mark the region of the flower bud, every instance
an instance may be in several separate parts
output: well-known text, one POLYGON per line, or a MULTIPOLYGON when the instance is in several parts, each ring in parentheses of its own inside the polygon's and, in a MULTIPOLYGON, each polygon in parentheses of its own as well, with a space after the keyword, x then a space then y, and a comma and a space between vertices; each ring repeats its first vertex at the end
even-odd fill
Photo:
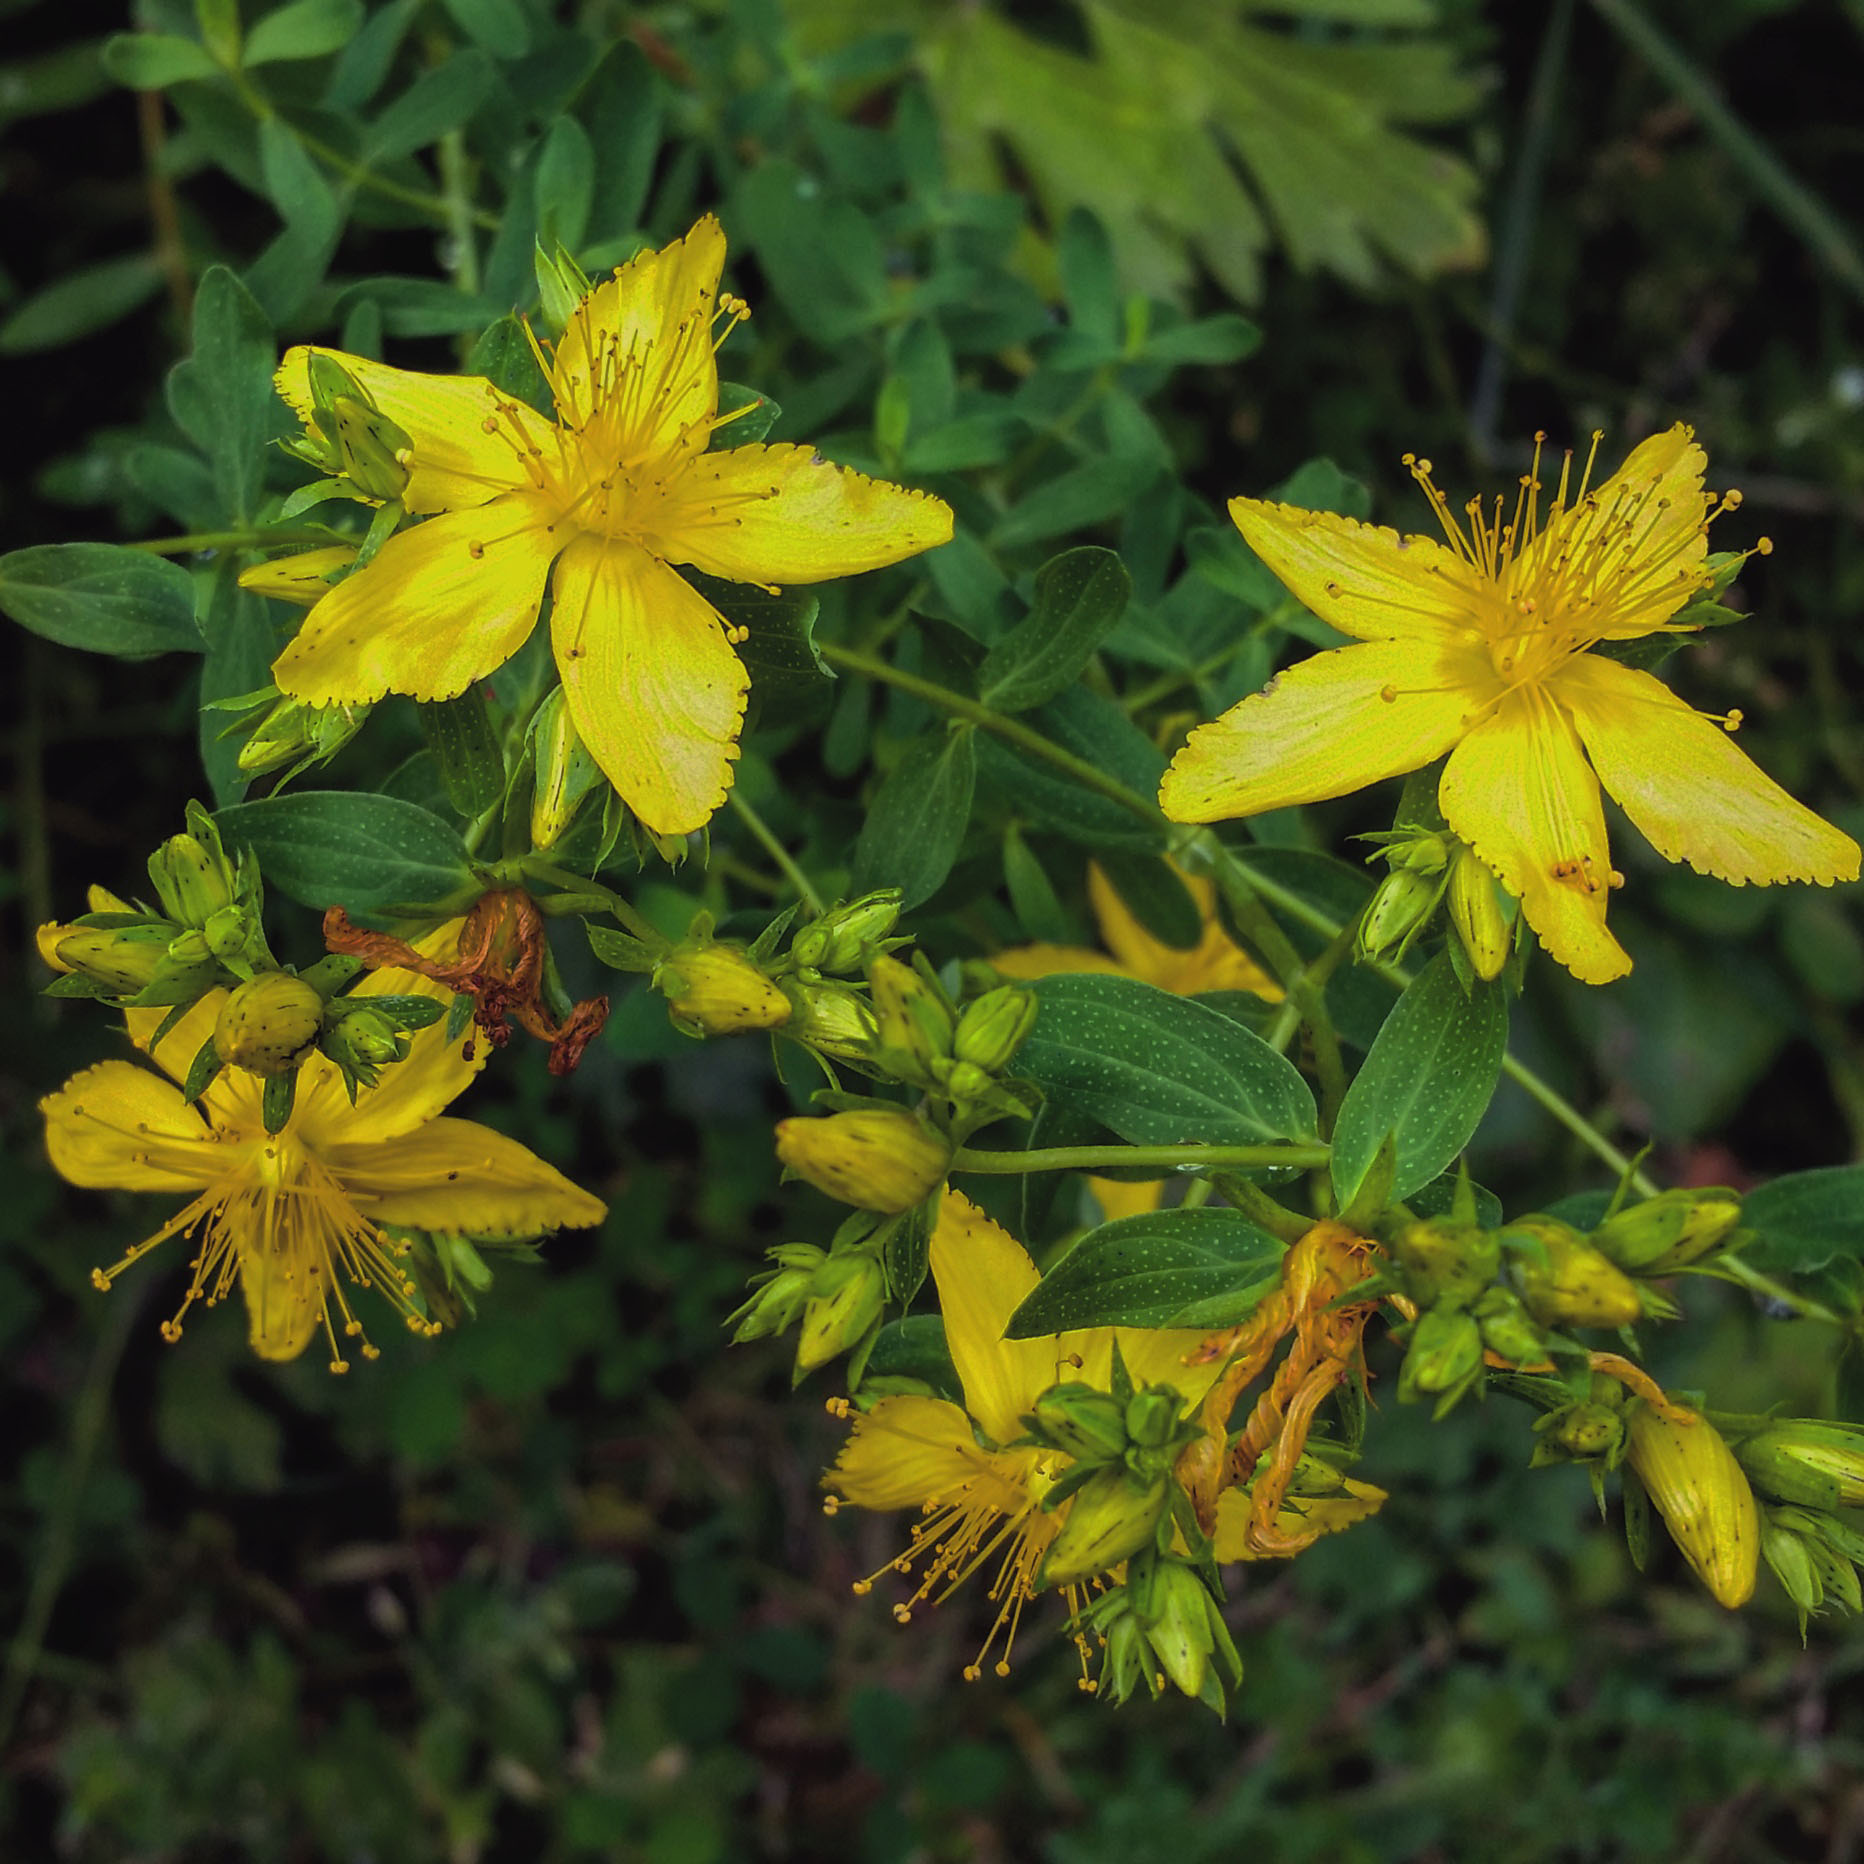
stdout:
POLYGON ((945 1179, 952 1153, 948 1141, 916 1116, 903 1110, 859 1109, 823 1117, 786 1119, 777 1126, 777 1157, 787 1169, 830 1196, 860 1208, 896 1215, 920 1203, 945 1179))
POLYGON ((1758 1508, 1748 1479, 1718 1431, 1696 1413, 1683 1418, 1666 1417, 1649 1403, 1636 1403, 1629 1411, 1629 1461, 1681 1551, 1717 1601, 1731 1610, 1748 1601, 1756 1584, 1760 1547, 1758 1508))
POLYGON ((1623 1409, 1605 1402, 1582 1401, 1561 1407, 1538 1420, 1533 1428, 1542 1435, 1542 1448, 1536 1450, 1536 1462, 1604 1460, 1612 1468, 1622 1459, 1627 1443, 1627 1425, 1623 1409))
POLYGON ((1037 1586, 1067 1586, 1106 1573, 1153 1543, 1169 1502, 1171 1482, 1163 1473, 1143 1483, 1135 1480, 1123 1467, 1110 1465, 1089 1478, 1071 1497, 1060 1533, 1049 1547, 1037 1575, 1037 1586))
POLYGON ((868 977, 883 1050, 904 1079, 930 1085, 935 1080, 934 1063, 951 1057, 955 1029, 953 1015, 941 992, 911 968, 885 955, 876 957, 869 966, 868 977))
POLYGON ((1489 1289, 1478 1299, 1471 1311, 1478 1322, 1484 1347, 1512 1365, 1537 1364, 1548 1358, 1545 1339, 1519 1299, 1511 1290, 1497 1286, 1489 1289))
POLYGON ((1146 1622, 1146 1639, 1159 1668, 1186 1697, 1203 1700, 1213 1681, 1216 1686, 1216 1707, 1221 1708, 1228 1691, 1240 1685, 1243 1664, 1215 1601, 1198 1575, 1180 1560, 1161 1560, 1152 1590, 1151 1609, 1146 1622))
POLYGON ((1414 866, 1395 866, 1379 884, 1360 919, 1356 936, 1356 949, 1360 960, 1367 963, 1401 956, 1413 938, 1422 930, 1434 911, 1442 890, 1440 882, 1414 866))
POLYGON ((953 1054, 960 1063, 969 1063, 994 1076, 1008 1064, 1034 1025, 1040 1004, 1032 992, 1012 983, 994 988, 965 1008, 958 1022, 953 1040, 953 1054))
POLYGON ((544 323, 552 332, 560 333, 566 329, 578 307, 593 289, 592 282, 567 248, 558 242, 547 252, 541 239, 534 242, 533 264, 540 295, 540 309, 544 323))
POLYGON ((1155 1451, 1175 1446, 1180 1434, 1180 1418, 1185 1408, 1183 1396, 1170 1385, 1155 1385, 1135 1393, 1127 1404, 1125 1414, 1126 1431, 1136 1449, 1142 1451, 1155 1451))
POLYGON ((1513 947, 1518 903, 1502 889, 1473 849, 1461 848, 1451 863, 1447 894, 1450 922, 1477 976, 1491 982, 1503 971, 1513 947))
POLYGON ((828 1260, 824 1251, 810 1244, 787 1244, 767 1252, 778 1267, 756 1278, 749 1298, 728 1317, 726 1324, 734 1327, 733 1344, 779 1335, 795 1322, 811 1292, 818 1268, 828 1260))
POLYGON ((1400 1374, 1398 1392, 1401 1402, 1409 1402, 1421 1396, 1442 1396, 1452 1404, 1479 1375, 1482 1363, 1482 1345, 1479 1326, 1469 1312, 1437 1306, 1422 1313, 1415 1324, 1400 1374))
POLYGON ((314 706, 296 698, 281 696, 258 722, 238 754, 237 765, 243 774, 254 777, 297 762, 304 768, 331 759, 360 729, 372 709, 368 703, 314 706))
POLYGON ((238 883, 235 867, 226 854, 214 819, 192 802, 187 811, 189 831, 169 838, 149 857, 148 872, 167 917, 183 926, 199 930, 238 899, 238 883))
POLYGON ((382 1068, 405 1058, 408 1049, 405 1036, 388 1017, 362 1005, 334 1013, 317 1046, 348 1076, 353 1076, 364 1085, 374 1085, 382 1068))
POLYGON ((885 1277, 879 1261, 869 1253, 829 1257, 813 1276, 811 1294, 805 1305, 795 1363, 798 1378, 858 1344, 879 1321, 885 1296, 885 1277))
POLYGON ((283 972, 267 971, 234 989, 222 1007, 213 1034, 214 1047, 223 1064, 237 1066, 263 1078, 280 1077, 295 1069, 319 1036, 325 1005, 315 989, 299 978, 283 972))
POLYGON ((1441 1219, 1408 1223, 1394 1236, 1392 1252, 1404 1272, 1407 1291, 1420 1305, 1468 1306, 1493 1284, 1500 1265, 1500 1237, 1474 1224, 1441 1219))
POLYGON ((270 560, 243 570, 238 579, 241 588, 302 607, 311 607, 329 593, 335 578, 353 564, 359 552, 355 545, 341 544, 307 550, 270 560))
POLYGON ((1790 1419, 1778 1421, 1739 1443, 1734 1454, 1759 1489, 1776 1500, 1812 1508, 1864 1505, 1864 1427, 1835 1422, 1790 1419))
POLYGON ((137 993, 151 983, 166 959, 175 928, 165 925, 106 928, 81 927, 67 930, 52 946, 52 958, 57 969, 80 973, 112 991, 122 994, 137 993))
POLYGON ((868 1000, 852 987, 835 982, 787 980, 781 986, 793 1009, 789 1021, 783 1025, 788 1036, 821 1053, 849 1061, 869 1061, 878 1040, 878 1021, 868 1000))
POLYGON ((572 717, 562 687, 555 687, 540 704, 529 728, 535 771, 530 831, 534 848, 548 851, 563 837, 584 800, 604 782, 600 768, 586 748, 572 717))
POLYGON ((1660 1274, 1676 1271, 1705 1257, 1724 1242, 1739 1222, 1741 1203, 1737 1193, 1719 1186, 1668 1190, 1621 1211, 1601 1224, 1591 1235, 1590 1243, 1622 1268, 1633 1273, 1660 1274))
POLYGON ((1546 1216, 1530 1215, 1508 1225, 1502 1236, 1513 1246, 1513 1268, 1521 1299, 1530 1313, 1544 1325, 1619 1328, 1635 1323, 1643 1309, 1637 1288, 1622 1271, 1567 1224, 1546 1216))
POLYGON ((678 948, 653 969, 652 985, 668 998, 669 1015, 675 1027, 692 1036, 716 1036, 785 1026, 792 1015, 790 1000, 735 946, 711 942, 678 948))
POLYGON ((899 888, 889 888, 872 892, 833 908, 797 931, 790 942, 790 955, 799 967, 837 974, 862 973, 880 954, 899 917, 904 896, 899 888))
POLYGON ((1067 1453, 1079 1463, 1104 1463, 1123 1457, 1129 1441, 1125 1407, 1112 1394, 1077 1381, 1056 1384, 1038 1398, 1024 1422, 1045 1445, 1067 1453))
POLYGON ((1790 1527, 1779 1523, 1767 1512, 1760 1516, 1760 1552, 1795 1607, 1803 1638, 1808 1618, 1820 1612, 1826 1599, 1822 1571, 1813 1558, 1813 1542, 1790 1527))
POLYGON ((312 400, 308 433, 291 449, 326 473, 346 479, 364 499, 379 503, 399 501, 408 482, 412 442, 407 433, 376 407, 371 396, 328 351, 311 350, 308 371, 312 400))

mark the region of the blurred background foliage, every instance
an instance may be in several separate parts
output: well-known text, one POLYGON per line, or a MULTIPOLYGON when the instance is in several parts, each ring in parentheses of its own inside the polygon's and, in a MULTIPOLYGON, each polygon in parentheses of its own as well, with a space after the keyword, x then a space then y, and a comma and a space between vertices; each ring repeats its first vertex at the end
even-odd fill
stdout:
MULTIPOLYGON (((1135 577, 1136 611, 1109 647, 1133 689, 1207 716, 1262 681, 1303 625, 1218 520, 1224 497, 1269 489, 1422 528, 1399 453, 1430 453, 1446 485, 1509 478, 1534 428, 1623 439, 1687 417, 1779 548, 1742 579, 1757 620, 1691 650, 1679 682, 1700 705, 1748 711, 1747 745, 1790 787, 1856 832, 1864 818, 1854 615, 1864 597, 1864 383, 1857 228, 1837 213, 1856 162, 1864 9, 1832 0, 1280 0, 1219 5, 806 0, 554 8, 538 0, 302 0, 271 12, 142 0, 130 41, 114 9, 11 0, 0 77, 0 341, 9 452, 0 546, 200 528, 227 505, 162 395, 207 264, 231 265, 277 329, 444 368, 484 324, 528 302, 535 233, 606 266, 720 206, 755 319, 727 360, 785 408, 779 434, 930 483, 958 504, 965 535, 913 590, 924 662, 1002 624, 1008 583, 1068 539, 1116 544, 1135 577)), ((688 1044, 637 991, 570 1083, 510 1050, 471 1106, 608 1196, 610 1221, 505 1271, 482 1319, 435 1343, 395 1340, 366 1376, 255 1365, 230 1315, 161 1346, 165 1272, 153 1267, 99 1301, 86 1278, 146 1228, 140 1203, 70 1191, 44 1169, 34 1099, 115 1042, 96 1016, 39 998, 29 930, 98 880, 125 888, 201 782, 192 663, 106 661, 8 633, 0 1323, 8 1424, 0 1521, 5 1856, 196 1861, 858 1858, 1193 1864, 1206 1859, 1847 1859, 1864 1849, 1864 1632, 1819 1626, 1803 1650, 1786 1605, 1726 1617, 1673 1561, 1638 1581, 1573 1469, 1527 1474, 1524 1416, 1497 1401, 1436 1426, 1387 1404, 1367 1473, 1395 1492, 1381 1518, 1251 1580, 1235 1610, 1248 1679, 1228 1727, 1177 1699, 1116 1717, 1077 1695, 1063 1646, 1029 1642, 1014 1684, 960 1685, 977 1599, 899 1628, 848 1585, 890 1556, 894 1523, 821 1515, 815 1478, 840 1437, 777 1343, 724 1353, 720 1325, 768 1243, 825 1229, 821 1200, 777 1185, 768 1127, 789 1099, 757 1042, 688 1044)), ((1663 867, 1621 834, 1630 981, 1589 994, 1540 964, 1514 1029, 1521 1053, 1674 1181, 1739 1183, 1864 1154, 1864 937, 1855 890, 1734 892, 1663 867)), ((815 873, 843 868, 867 798, 925 716, 850 679, 768 710, 739 782, 815 873)), ((913 927, 940 957, 1083 924, 1079 853, 1018 770, 984 761, 977 823, 913 927)), ((1823 1332, 1692 1285, 1693 1328, 1657 1370, 1721 1399, 1864 1418, 1864 1387, 1823 1332)), ((1484 1127, 1474 1163, 1515 1210, 1599 1179, 1595 1168, 1512 1091, 1484 1127)), ((712 875, 643 900, 669 917, 754 896, 759 862, 726 839, 712 875)), ((386 712, 329 781, 379 788, 419 741, 386 712)), ((1364 797, 1262 832, 1326 846, 1381 819, 1364 797)), ((207 654, 208 693, 259 683, 207 654)))

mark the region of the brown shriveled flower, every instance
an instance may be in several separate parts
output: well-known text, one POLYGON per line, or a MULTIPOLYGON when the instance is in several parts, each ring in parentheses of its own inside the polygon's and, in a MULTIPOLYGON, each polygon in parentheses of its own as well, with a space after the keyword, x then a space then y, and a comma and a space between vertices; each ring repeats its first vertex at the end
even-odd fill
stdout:
POLYGON ((569 1075, 606 1021, 610 1000, 604 996, 572 1004, 565 1015, 557 1015, 547 1000, 545 930, 542 916, 532 896, 518 888, 484 893, 463 921, 455 959, 450 963, 431 958, 393 936, 355 927, 342 907, 329 908, 322 927, 328 949, 360 958, 371 970, 389 965, 413 971, 475 999, 474 1023, 496 1047, 509 1041, 512 1022, 550 1045, 549 1072, 569 1075))

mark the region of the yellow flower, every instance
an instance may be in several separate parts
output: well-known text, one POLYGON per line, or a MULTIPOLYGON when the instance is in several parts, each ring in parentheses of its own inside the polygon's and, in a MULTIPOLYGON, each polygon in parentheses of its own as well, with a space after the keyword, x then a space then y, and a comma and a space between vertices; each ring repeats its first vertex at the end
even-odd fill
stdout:
MULTIPOLYGON (((1338 1492, 1317 1497, 1287 1496, 1275 1520, 1276 1531, 1285 1538, 1340 1532, 1376 1514, 1388 1497, 1386 1490, 1346 1476, 1338 1492)), ((1285 1556, 1258 1552, 1249 1545, 1248 1532, 1253 1516, 1248 1492, 1232 1487, 1219 1495, 1212 1556, 1220 1563, 1248 1562, 1285 1556)))
MULTIPOLYGON (((887 1396, 854 1418, 850 1439, 826 1480, 832 1512, 840 1500, 871 1510, 920 1509, 910 1547, 885 1569, 918 1578, 911 1599, 893 1609, 902 1624, 922 1601, 939 1602, 981 1566, 996 1562, 988 1594, 999 1610, 967 1678, 976 1678, 1000 1633, 1005 1640, 995 1671, 1005 1675, 1020 1615, 1033 1596, 1033 1579, 1071 1504, 1047 1513, 1040 1501, 1072 1459, 1048 1449, 1007 1446, 1026 1433, 1020 1420, 1057 1381, 1080 1381, 1105 1390, 1111 1383, 1112 1328, 1096 1328, 1022 1340, 1003 1338, 1008 1319, 1041 1278, 1025 1250, 958 1192, 946 1191, 930 1246, 931 1271, 937 1286, 947 1342, 962 1385, 964 1404, 910 1395, 887 1396)), ((1120 1330, 1118 1343, 1134 1384, 1174 1384, 1189 1401, 1202 1397, 1219 1367, 1185 1367, 1181 1359, 1205 1338, 1198 1330, 1120 1330)), ((1071 1610, 1080 1608, 1079 1587, 1062 1588, 1071 1610)), ((874 1582, 864 1579, 854 1589, 865 1595, 874 1582)), ((830 1407, 846 1416, 845 1400, 830 1407)))
MULTIPOLYGON (((437 1117, 483 1066, 484 1046, 447 1039, 444 1019, 412 1035, 409 1053, 351 1105, 336 1067, 316 1054, 301 1069, 292 1116, 276 1136, 263 1129, 260 1080, 240 1069, 223 1070, 194 1107, 184 1103, 178 1083, 217 1020, 227 992, 210 992, 149 1052, 162 1010, 129 1010, 130 1037, 169 1077, 124 1060, 88 1067, 42 1103, 51 1163, 67 1179, 85 1187, 195 1193, 186 1207, 109 1271, 92 1271, 99 1289, 156 1246, 176 1235, 198 1238, 187 1295, 163 1335, 178 1340, 183 1316, 196 1298, 214 1306, 238 1282, 247 1305, 252 1348, 268 1360, 294 1359, 322 1326, 335 1372, 348 1369, 339 1333, 374 1358, 342 1282, 379 1289, 414 1332, 433 1332, 383 1225, 513 1236, 601 1221, 605 1207, 517 1143, 473 1122, 437 1117)), ((452 994, 412 974, 378 970, 353 993, 452 994)), ((440 932, 457 937, 458 921, 440 932)))
MULTIPOLYGON (((1215 883, 1207 877, 1178 873, 1198 908, 1205 929, 1197 946, 1181 949, 1166 944, 1141 924, 1097 863, 1089 863, 1088 892, 1106 952, 1039 942, 994 953, 989 963, 1006 977, 1031 980, 1055 974, 1086 972, 1129 976, 1173 993, 1189 995, 1226 990, 1248 991, 1270 1002, 1280 1002, 1284 993, 1270 975, 1228 935, 1217 913, 1215 883)), ((1108 1220, 1156 1210, 1166 1181, 1130 1182, 1092 1177, 1087 1181, 1108 1220)))
POLYGON ((1706 456, 1681 424, 1640 444, 1615 475, 1589 490, 1591 462, 1573 490, 1569 455, 1550 507, 1539 510, 1538 457, 1510 516, 1472 500, 1460 525, 1423 461, 1407 461, 1444 524, 1448 545, 1318 512, 1238 498, 1229 509, 1247 542, 1301 602, 1356 643, 1309 658, 1192 735, 1162 782, 1160 804, 1175 821, 1204 822, 1337 796, 1449 755, 1437 796, 1448 823, 1517 898, 1545 949, 1583 981, 1602 983, 1627 973, 1631 962, 1604 924, 1612 873, 1599 787, 1603 784, 1660 854, 1735 884, 1857 879, 1858 845, 1791 798, 1730 742, 1739 714, 1715 721, 1696 713, 1654 677, 1589 649, 1686 627, 1672 618, 1707 585, 1707 523, 1740 501, 1732 491, 1715 503, 1702 487, 1706 456))
MULTIPOLYGON (((895 563, 951 537, 951 512, 941 501, 832 466, 808 447, 755 445, 707 451, 719 426, 715 320, 733 326, 746 307, 717 290, 726 247, 718 222, 708 215, 684 238, 629 262, 580 303, 547 364, 556 418, 539 416, 479 378, 413 374, 335 351, 330 354, 410 439, 405 508, 429 519, 390 538, 371 563, 323 596, 273 670, 282 691, 316 705, 370 702, 393 690, 425 701, 453 697, 509 659, 531 631, 550 583, 552 645, 575 728, 626 804, 656 833, 680 834, 705 824, 729 789, 748 681, 721 616, 672 566, 757 584, 811 583, 895 563)), ((276 377, 281 395, 309 424, 311 349, 289 351, 276 377)))

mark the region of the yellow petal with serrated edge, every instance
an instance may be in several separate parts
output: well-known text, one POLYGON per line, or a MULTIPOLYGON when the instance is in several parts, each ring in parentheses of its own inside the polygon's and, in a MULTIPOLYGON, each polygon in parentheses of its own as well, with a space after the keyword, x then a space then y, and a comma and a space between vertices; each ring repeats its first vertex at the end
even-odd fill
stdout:
POLYGON ((545 514, 529 496, 515 493, 475 510, 444 514, 390 538, 372 562, 343 581, 311 609, 298 635, 273 664, 273 677, 284 693, 317 705, 374 702, 390 691, 429 701, 454 697, 512 657, 536 623, 550 564, 564 538, 546 526, 545 514))
POLYGON ((884 567, 951 540, 953 515, 943 500, 833 465, 809 447, 749 445, 695 457, 643 516, 643 541, 663 557, 724 578, 751 583, 808 584, 884 567))
POLYGON ((280 1363, 298 1358, 325 1321, 326 1303, 331 1287, 329 1265, 324 1252, 292 1245, 286 1231, 256 1224, 238 1243, 239 1280, 249 1319, 249 1344, 260 1357, 280 1363))
MULTIPOLYGON (((1285 1535, 1337 1533, 1376 1514, 1388 1497, 1386 1492, 1373 1485, 1346 1477, 1343 1491, 1323 1497, 1288 1497, 1275 1519, 1276 1530, 1285 1535)), ((1250 1497, 1234 1487, 1219 1496, 1213 1550, 1214 1559, 1220 1564, 1274 1557, 1258 1554, 1247 1546, 1246 1535, 1251 1515, 1250 1497)))
MULTIPOLYGON (((371 396, 377 408, 407 434, 411 443, 410 478, 402 501, 409 511, 421 514, 480 506, 526 480, 519 453, 505 423, 494 433, 484 431, 505 400, 484 377, 436 375, 407 371, 334 349, 315 349, 339 365, 371 396)), ((296 346, 287 352, 274 377, 277 392, 308 427, 312 406, 309 369, 313 346, 296 346)), ((526 409, 519 417, 544 432, 550 423, 526 409)))
POLYGON ((1218 719, 1194 730, 1160 783, 1159 805, 1176 822, 1209 822, 1347 794, 1387 777, 1407 773, 1443 754, 1461 734, 1465 718, 1499 688, 1484 654, 1414 642, 1377 642, 1331 650, 1297 663, 1218 719))
POLYGON ((682 238, 632 259, 590 293, 573 313, 556 350, 550 377, 560 419, 571 428, 585 427, 616 459, 659 463, 704 450, 717 404, 714 315, 725 252, 724 234, 716 218, 707 214, 682 238))
POLYGON ((1699 716, 1654 676, 1594 654, 1570 661, 1548 684, 1571 713, 1598 778, 1658 853, 1733 884, 1855 881, 1859 875, 1859 847, 1853 839, 1800 804, 1753 763, 1721 724, 1699 716))
POLYGON ((439 1117, 398 1138, 372 1143, 326 1143, 318 1152, 360 1212, 375 1222, 486 1235, 526 1236, 563 1227, 585 1227, 602 1221, 607 1207, 515 1141, 471 1121, 439 1117))
POLYGON ((1602 984, 1629 972, 1632 961, 1605 927, 1611 868, 1598 782, 1587 762, 1569 718, 1549 696, 1529 686, 1513 690, 1452 753, 1439 786, 1439 804, 1451 829, 1474 850, 1521 903, 1526 918, 1549 953, 1583 982, 1602 984))
MULTIPOLYGON (((1201 1346, 1209 1334, 1201 1329, 1122 1328, 1111 1330, 1117 1339, 1123 1361, 1136 1390, 1151 1385, 1171 1385, 1189 1402, 1200 1401, 1223 1368, 1220 1361, 1188 1366, 1184 1357, 1201 1346)), ((1107 1370, 1104 1381, 1098 1371, 1098 1353, 1087 1356, 1089 1383, 1111 1383, 1111 1343, 1105 1350, 1107 1370)))
POLYGON ((585 537, 566 550, 553 580, 552 643, 567 703, 584 745, 627 805, 656 834, 681 834, 701 827, 722 804, 731 782, 749 681, 716 612, 672 569, 630 545, 585 537))
POLYGON ((84 1070, 38 1104, 46 1122, 47 1149, 53 1167, 70 1182, 84 1187, 138 1190, 199 1190, 228 1168, 229 1151, 215 1143, 203 1118, 183 1102, 177 1086, 128 1061, 108 1061, 84 1070))
POLYGON ((919 1506, 974 1481, 989 1460, 978 1448, 967 1412, 948 1401, 915 1395, 894 1395, 881 1398, 868 1412, 856 1415, 849 1438, 823 1483, 852 1504, 875 1511, 919 1506))
POLYGON ((1423 641, 1456 639, 1468 626, 1473 575, 1452 550, 1427 538, 1369 525, 1339 515, 1248 498, 1235 498, 1228 507, 1232 520, 1256 554, 1303 606, 1340 631, 1365 641, 1407 639, 1423 641))

